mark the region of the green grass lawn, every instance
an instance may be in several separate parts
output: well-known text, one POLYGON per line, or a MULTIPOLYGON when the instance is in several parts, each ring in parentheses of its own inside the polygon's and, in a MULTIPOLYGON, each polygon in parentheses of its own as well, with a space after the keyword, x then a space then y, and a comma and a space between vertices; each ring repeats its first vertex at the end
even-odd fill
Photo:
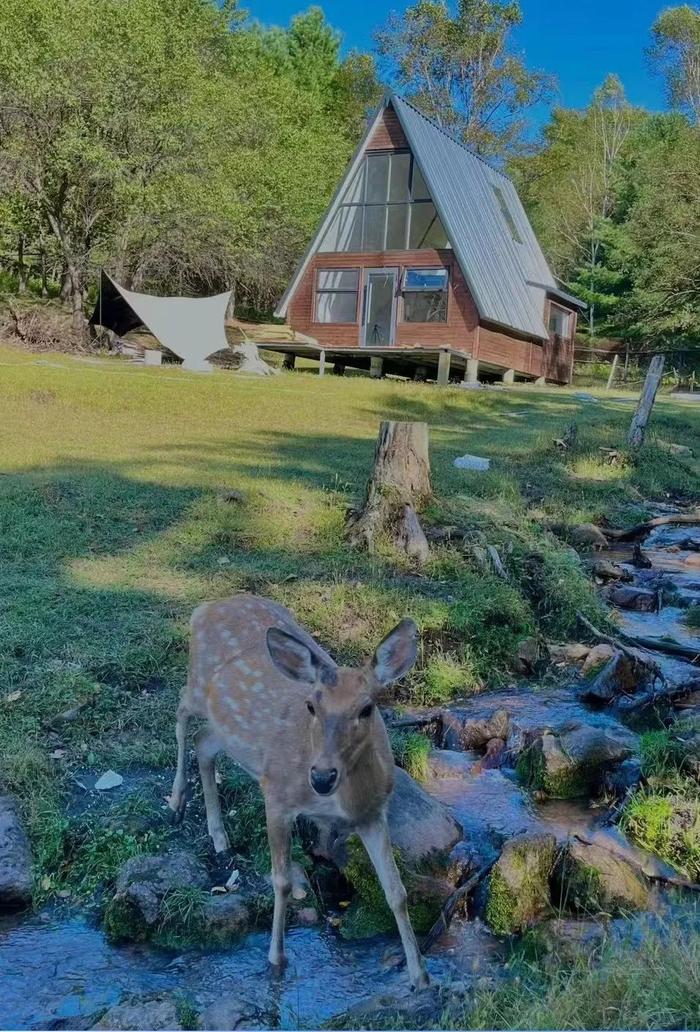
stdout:
POLYGON ((83 771, 142 769, 169 771, 174 761, 173 716, 187 661, 187 621, 196 603, 248 589, 287 603, 340 660, 358 661, 403 614, 415 617, 423 634, 419 666, 398 697, 434 703, 508 677, 518 642, 536 631, 561 640, 576 634, 575 610, 604 619, 578 558, 546 530, 549 523, 569 525, 606 516, 615 522, 638 518, 648 498, 700 497, 697 463, 670 456, 653 445, 653 434, 700 449, 700 406, 659 399, 650 444, 638 461, 609 466, 598 448, 622 446, 633 406, 603 394, 598 404, 581 403, 571 390, 474 391, 298 373, 267 379, 189 374, 174 368, 144 369, 116 361, 86 361, 1 348, 2 397, 0 503, 0 781, 22 799, 35 848, 42 893, 47 896, 65 884, 75 894, 92 891, 126 854, 159 846, 162 832, 123 820, 96 827, 71 815, 70 796, 83 771), (468 553, 451 546, 438 547, 420 578, 389 552, 369 557, 349 550, 342 541, 346 507, 360 498, 370 467, 379 421, 387 418, 429 422, 435 498, 424 521, 472 527, 475 541, 499 546, 509 581, 484 574, 468 553), (490 457, 493 469, 486 474, 458 471, 451 461, 466 452, 490 457), (551 443, 573 419, 579 424, 579 443, 573 454, 561 455, 551 443), (243 491, 244 503, 221 502, 220 492, 232 489, 243 491))

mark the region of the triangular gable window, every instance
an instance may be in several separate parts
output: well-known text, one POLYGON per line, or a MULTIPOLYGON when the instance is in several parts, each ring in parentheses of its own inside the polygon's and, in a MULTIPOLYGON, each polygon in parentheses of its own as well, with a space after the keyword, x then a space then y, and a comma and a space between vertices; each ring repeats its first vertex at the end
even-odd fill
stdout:
POLYGON ((410 152, 402 151, 390 153, 377 152, 366 155, 344 192, 338 207, 319 247, 321 252, 374 252, 411 249, 442 249, 450 246, 422 175, 410 152))

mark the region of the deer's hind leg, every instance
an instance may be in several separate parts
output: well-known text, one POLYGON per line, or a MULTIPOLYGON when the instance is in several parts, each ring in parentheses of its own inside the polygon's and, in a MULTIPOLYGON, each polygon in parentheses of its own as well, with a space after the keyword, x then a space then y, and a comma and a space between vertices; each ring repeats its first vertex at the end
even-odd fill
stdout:
POLYGON ((219 739, 210 729, 206 728, 197 735, 195 742, 206 810, 208 831, 212 839, 215 852, 220 853, 230 849, 230 843, 223 823, 219 791, 216 783, 215 766, 215 759, 222 747, 219 739))
POLYGON ((181 702, 177 710, 176 725, 176 738, 178 750, 176 772, 170 797, 168 803, 176 821, 181 821, 184 816, 186 805, 186 741, 188 724, 191 713, 185 702, 181 702))

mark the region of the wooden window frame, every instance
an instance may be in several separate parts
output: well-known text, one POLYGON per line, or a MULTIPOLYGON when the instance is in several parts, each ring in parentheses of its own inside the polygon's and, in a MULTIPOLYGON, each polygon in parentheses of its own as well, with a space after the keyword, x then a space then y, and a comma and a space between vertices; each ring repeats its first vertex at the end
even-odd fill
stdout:
MULTIPOLYGON (((450 298, 452 278, 450 265, 413 265, 404 266, 401 271, 399 284, 400 304, 399 315, 401 323, 410 326, 435 326, 446 325, 449 321, 450 298), (407 290, 405 283, 407 275, 410 271, 443 272, 447 275, 443 292, 445 296, 445 319, 424 322, 406 319, 405 306, 405 294, 407 290)), ((437 291, 426 288, 408 288, 408 293, 439 293, 437 291)))
POLYGON ((359 316, 359 304, 362 278, 361 269, 353 266, 320 266, 315 269, 313 307, 314 325, 325 326, 350 326, 357 325, 359 316), (355 294, 355 317, 351 322, 323 321, 318 320, 318 303, 320 294, 355 294), (319 288, 319 279, 321 274, 334 272, 354 272, 357 276, 357 282, 354 290, 339 288, 319 288))

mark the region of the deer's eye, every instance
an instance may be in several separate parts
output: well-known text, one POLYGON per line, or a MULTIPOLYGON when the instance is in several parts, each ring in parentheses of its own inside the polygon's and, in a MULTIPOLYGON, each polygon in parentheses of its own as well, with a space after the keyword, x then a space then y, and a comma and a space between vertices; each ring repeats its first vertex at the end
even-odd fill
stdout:
POLYGON ((373 709, 373 704, 369 703, 360 711, 359 716, 362 719, 366 719, 370 717, 372 713, 373 709))
POLYGON ((310 702, 307 702, 306 705, 309 712, 312 716, 315 716, 315 710, 313 706, 310 702))

